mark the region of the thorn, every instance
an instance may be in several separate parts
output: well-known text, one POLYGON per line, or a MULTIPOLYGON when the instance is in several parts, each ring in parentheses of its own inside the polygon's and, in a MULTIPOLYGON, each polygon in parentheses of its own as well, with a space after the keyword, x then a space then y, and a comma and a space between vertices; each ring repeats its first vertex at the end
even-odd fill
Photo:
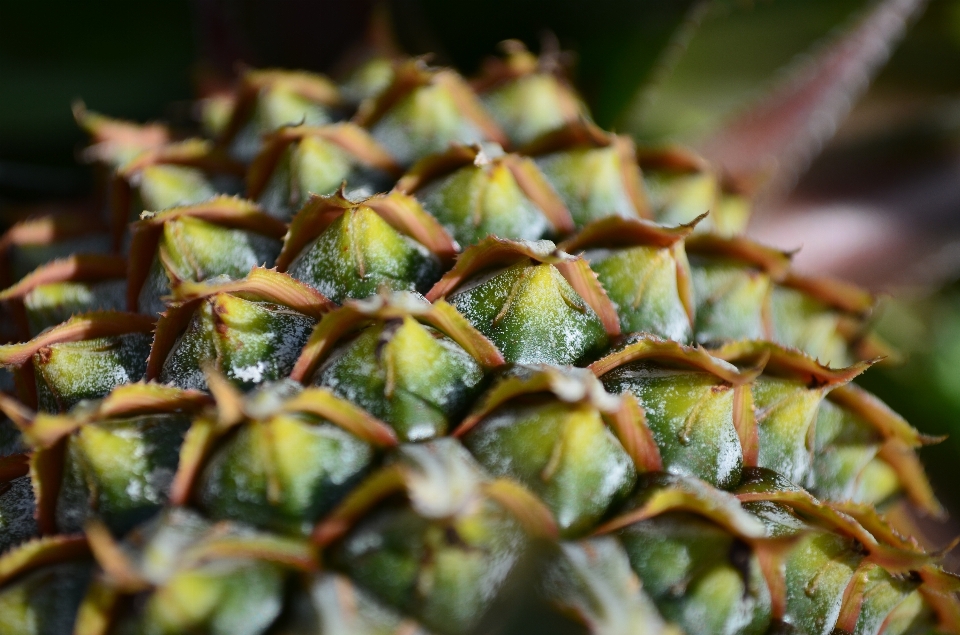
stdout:
POLYGON ((710 210, 707 210, 689 222, 678 225, 677 228, 688 228, 692 229, 696 227, 696 226, 710 215, 710 210))

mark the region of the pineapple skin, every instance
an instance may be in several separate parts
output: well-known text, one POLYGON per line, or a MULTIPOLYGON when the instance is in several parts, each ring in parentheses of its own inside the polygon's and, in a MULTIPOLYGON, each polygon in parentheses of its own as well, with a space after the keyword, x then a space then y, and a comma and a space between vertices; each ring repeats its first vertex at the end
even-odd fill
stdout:
POLYGON ((77 117, 94 141, 87 155, 102 167, 112 206, 100 233, 58 216, 20 223, 1 241, 5 303, 19 342, 0 345, 2 427, 0 439, 0 632, 20 635, 500 633, 699 634, 960 632, 959 580, 939 567, 940 556, 894 530, 898 499, 936 516, 943 514, 915 454, 929 439, 852 382, 884 346, 869 333, 870 294, 835 281, 804 278, 790 269, 789 256, 742 237, 749 202, 702 159, 680 148, 647 149, 598 128, 557 65, 510 42, 471 84, 451 69, 433 69, 416 60, 372 59, 342 85, 305 72, 250 70, 231 94, 205 100, 205 139, 176 140, 162 124, 141 126, 78 110, 77 117))

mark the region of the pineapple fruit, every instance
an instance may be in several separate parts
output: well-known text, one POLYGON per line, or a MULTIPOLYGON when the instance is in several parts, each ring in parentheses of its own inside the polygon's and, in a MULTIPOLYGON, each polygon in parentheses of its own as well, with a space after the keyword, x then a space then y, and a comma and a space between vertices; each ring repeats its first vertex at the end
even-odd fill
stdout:
POLYGON ((785 254, 742 237, 748 203, 708 163, 682 148, 642 148, 593 124, 581 99, 554 66, 511 41, 471 84, 452 69, 375 58, 341 86, 310 73, 265 70, 246 73, 233 95, 205 101, 204 139, 178 139, 163 125, 138 126, 77 109, 77 118, 94 140, 86 155, 102 169, 109 230, 75 217, 34 218, 12 227, 0 242, 7 288, 0 296, 21 339, 0 346, 6 393, 0 394, 0 482, 0 631, 17 635, 497 633, 902 635, 960 631, 959 579, 939 568, 941 554, 900 533, 885 512, 903 498, 930 515, 943 515, 915 453, 931 441, 853 382, 884 350, 868 329, 871 295, 842 283, 798 275, 785 254))

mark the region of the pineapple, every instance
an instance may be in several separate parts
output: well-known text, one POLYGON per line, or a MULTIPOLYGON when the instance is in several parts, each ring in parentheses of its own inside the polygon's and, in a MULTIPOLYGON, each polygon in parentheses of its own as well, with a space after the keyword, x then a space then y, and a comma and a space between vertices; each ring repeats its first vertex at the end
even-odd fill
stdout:
POLYGON ((365 130, 348 122, 313 128, 304 125, 280 128, 265 142, 265 146, 250 166, 247 181, 247 196, 284 221, 288 221, 309 197, 310 193, 325 195, 335 193, 343 182, 347 182, 350 188, 346 193, 351 199, 364 198, 388 189, 401 171, 389 154, 373 141, 365 130))
POLYGON ((915 452, 936 439, 925 436, 853 382, 883 347, 867 328, 873 297, 846 284, 798 275, 786 255, 741 236, 750 201, 700 156, 678 148, 642 148, 595 125, 553 56, 540 59, 511 41, 472 84, 451 69, 429 67, 421 60, 371 60, 342 87, 318 75, 283 71, 249 71, 232 94, 205 103, 205 139, 177 139, 164 125, 119 122, 78 109, 77 117, 94 139, 88 154, 106 176, 109 228, 67 217, 25 220, 0 239, 7 289, 0 294, 20 328, 20 342, 0 345, 0 363, 16 381, 0 399, 7 421, 0 433, 0 631, 16 634, 260 635, 521 632, 688 635, 960 632, 959 579, 939 568, 942 555, 895 531, 895 503, 902 498, 932 516, 943 515, 915 452))
POLYGON ((4 291, 0 300, 8 303, 27 322, 27 336, 35 336, 45 329, 66 321, 71 315, 92 310, 122 310, 126 304, 126 258, 115 254, 75 254, 65 258, 51 261, 37 268, 4 291))

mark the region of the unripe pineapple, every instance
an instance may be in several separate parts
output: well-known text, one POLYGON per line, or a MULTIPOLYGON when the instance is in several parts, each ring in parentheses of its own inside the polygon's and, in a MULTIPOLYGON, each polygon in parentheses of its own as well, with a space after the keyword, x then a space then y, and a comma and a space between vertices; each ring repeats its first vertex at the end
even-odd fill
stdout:
POLYGON ((554 58, 538 59, 514 42, 471 84, 451 69, 374 57, 341 87, 318 75, 284 71, 249 71, 233 93, 204 103, 206 139, 178 140, 163 125, 137 126, 77 110, 112 195, 105 223, 43 218, 16 224, 0 241, 5 302, 19 329, 19 342, 0 345, 0 366, 12 372, 0 408, 9 419, 0 429, 0 632, 21 635, 229 635, 547 633, 698 635, 960 633, 959 579, 939 568, 941 555, 898 533, 885 513, 901 498, 934 515, 942 514, 915 451, 931 441, 851 381, 872 364, 881 345, 869 334, 870 294, 837 282, 803 277, 791 270, 789 256, 741 236, 750 201, 706 161, 684 149, 642 148, 595 125, 554 58))

